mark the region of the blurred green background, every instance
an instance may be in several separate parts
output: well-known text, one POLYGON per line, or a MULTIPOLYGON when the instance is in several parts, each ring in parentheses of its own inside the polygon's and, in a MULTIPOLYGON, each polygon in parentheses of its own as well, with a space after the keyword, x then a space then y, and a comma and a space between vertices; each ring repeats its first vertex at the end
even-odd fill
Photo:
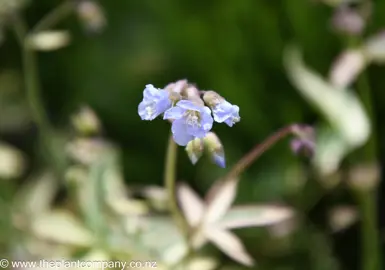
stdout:
MULTIPOLYGON (((170 127, 168 123, 159 119, 151 122, 141 121, 137 111, 145 85, 150 83, 160 88, 179 79, 187 79, 203 90, 215 90, 232 103, 240 107, 241 122, 230 128, 224 125, 217 125, 213 128, 223 143, 226 153, 227 169, 219 169, 205 156, 193 167, 181 146, 179 150, 177 179, 186 181, 202 194, 239 159, 255 145, 280 128, 295 123, 316 124, 321 118, 298 93, 289 81, 283 65, 283 51, 286 46, 295 41, 303 51, 306 63, 315 70, 326 77, 334 60, 345 47, 344 37, 332 30, 331 19, 334 9, 320 1, 300 0, 213 0, 209 1, 195 0, 133 1, 123 0, 99 1, 105 12, 107 26, 99 33, 90 33, 84 30, 76 15, 71 15, 54 29, 69 29, 72 37, 69 46, 56 51, 38 53, 43 100, 51 121, 57 130, 68 130, 71 115, 85 104, 93 108, 103 124, 104 137, 120 146, 125 180, 127 184, 151 184, 162 185, 164 159, 170 127)), ((281 261, 277 258, 268 260, 262 269, 338 269, 326 266, 326 260, 339 259, 341 269, 359 269, 360 242, 356 225, 325 240, 322 230, 325 225, 325 212, 333 204, 353 202, 347 190, 340 190, 326 196, 312 207, 308 217, 315 223, 298 235, 298 249, 281 261)), ((283 140, 260 159, 243 175, 237 196, 237 203, 247 203, 275 201, 301 205, 312 204, 314 194, 319 194, 319 185, 306 187, 305 192, 296 193, 297 186, 301 186, 304 180, 301 171, 307 162, 291 153, 288 140, 283 140)), ((21 75, 22 65, 20 51, 11 29, 7 27, 0 49, 0 74, 13 77, 12 87, 22 96, 24 92, 21 75)), ((27 154, 30 161, 29 172, 42 165, 36 142, 39 138, 35 124, 26 124, 19 128, 2 128, 0 135, 1 139, 14 145, 27 154)), ((383 142, 384 126, 381 119, 385 112, 384 71, 383 67, 373 66, 368 71, 377 122, 373 123, 379 140, 378 157, 383 156, 385 146, 383 142)), ((33 25, 45 14, 61 2, 48 0, 31 1, 22 12, 29 25, 33 25)), ((375 1, 372 16, 366 30, 367 34, 376 33, 385 26, 385 1, 375 1)), ((246 244, 257 240, 245 232, 246 244)), ((8 86, 1 84, 0 93, 8 86)), ((260 253, 256 250, 252 254, 260 253)))

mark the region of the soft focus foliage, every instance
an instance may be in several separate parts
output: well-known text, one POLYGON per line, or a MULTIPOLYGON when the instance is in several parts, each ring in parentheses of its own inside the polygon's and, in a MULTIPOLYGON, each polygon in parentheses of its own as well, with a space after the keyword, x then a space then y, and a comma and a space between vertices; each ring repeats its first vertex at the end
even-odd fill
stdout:
POLYGON ((261 269, 268 270, 351 269, 380 270, 383 222, 382 172, 384 151, 384 116, 385 1, 356 0, 206 1, 40 0, 0 0, 0 209, 0 258, 19 260, 60 259, 141 261, 157 261, 157 269, 215 270, 261 269), (184 134, 186 121, 195 119, 197 112, 185 119, 189 111, 180 96, 168 94, 169 89, 183 88, 189 80, 189 89, 199 87, 199 99, 209 107, 195 108, 207 128, 184 134), (178 147, 175 190, 164 182, 173 166, 165 168, 169 132, 182 147, 178 147), (182 222, 178 223, 174 216, 173 201, 178 204, 182 222))

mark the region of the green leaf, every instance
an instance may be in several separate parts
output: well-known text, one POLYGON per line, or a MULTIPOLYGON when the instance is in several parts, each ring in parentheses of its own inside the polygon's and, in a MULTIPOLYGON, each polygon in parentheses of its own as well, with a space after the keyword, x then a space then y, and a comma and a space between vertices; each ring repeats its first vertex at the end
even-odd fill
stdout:
POLYGON ((153 254, 161 260, 168 264, 173 264, 177 263, 185 256, 187 251, 187 247, 183 238, 179 230, 170 218, 158 217, 152 217, 143 219, 142 230, 138 237, 138 241, 148 249, 153 254))
MULTIPOLYGON (((369 120, 360 101, 354 93, 348 89, 339 88, 331 85, 310 69, 303 64, 302 56, 297 48, 293 47, 286 50, 285 63, 288 74, 293 83, 299 91, 311 104, 315 106, 326 119, 332 128, 333 140, 330 142, 332 146, 324 143, 322 147, 326 149, 332 147, 338 150, 339 156, 334 159, 334 166, 327 166, 323 163, 319 165, 318 161, 327 162, 323 157, 319 157, 319 144, 317 144, 315 163, 322 173, 328 174, 333 172, 337 167, 342 158, 347 154, 356 148, 361 146, 368 140, 371 129, 369 120)), ((323 156, 327 150, 321 149, 323 156)))
POLYGON ((51 207, 51 205, 56 195, 56 193, 59 187, 58 182, 50 172, 45 172, 38 175, 33 179, 25 184, 18 193, 15 198, 14 202, 15 208, 23 214, 32 217, 36 216, 48 211, 51 207))
POLYGON ((90 233, 81 223, 74 215, 67 211, 56 210, 51 212, 43 214, 39 216, 34 220, 33 219, 31 227, 33 233, 38 237, 51 241, 58 243, 65 244, 80 246, 91 246, 94 241, 93 237, 90 233))

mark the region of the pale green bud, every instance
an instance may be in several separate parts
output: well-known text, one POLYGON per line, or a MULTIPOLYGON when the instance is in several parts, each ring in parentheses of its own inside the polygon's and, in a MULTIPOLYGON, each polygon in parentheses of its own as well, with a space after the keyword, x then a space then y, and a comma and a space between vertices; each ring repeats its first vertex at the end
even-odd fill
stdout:
POLYGON ((86 106, 81 109, 79 113, 72 117, 72 123, 77 132, 83 135, 94 135, 100 132, 101 128, 101 126, 100 122, 98 118, 92 109, 86 106))
POLYGON ((370 191, 375 189, 378 185, 381 178, 380 165, 373 163, 366 164, 360 164, 356 166, 351 168, 348 174, 348 183, 351 188, 358 191, 370 191))
POLYGON ((207 150, 213 162, 217 164, 219 166, 223 168, 226 166, 225 163, 225 157, 223 145, 217 136, 214 132, 209 132, 203 140, 204 142, 205 147, 207 150))
POLYGON ((0 142, 0 179, 5 179, 5 180, 17 178, 21 176, 24 172, 26 168, 26 161, 23 153, 17 149, 10 145, 0 142))
POLYGON ((192 163, 195 165, 202 155, 203 154, 204 146, 202 139, 198 138, 194 138, 196 139, 190 141, 187 145, 186 147, 186 151, 192 163))

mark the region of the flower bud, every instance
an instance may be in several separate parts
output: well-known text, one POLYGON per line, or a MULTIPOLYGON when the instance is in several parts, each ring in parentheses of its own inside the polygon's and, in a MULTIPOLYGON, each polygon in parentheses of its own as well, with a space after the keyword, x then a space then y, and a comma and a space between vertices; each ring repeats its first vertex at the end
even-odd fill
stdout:
POLYGON ((358 218, 358 214, 357 209, 352 206, 345 205, 341 205, 335 207, 329 211, 328 215, 329 221, 329 225, 332 230, 332 232, 337 232, 345 229, 352 225, 358 218))
POLYGON ((225 99, 222 97, 217 93, 213 91, 206 91, 203 96, 203 99, 205 102, 209 107, 213 107, 217 105, 219 103, 225 99))
POLYGON ((71 184, 76 185, 82 183, 84 183, 88 178, 88 173, 87 169, 83 166, 79 165, 73 165, 66 171, 65 175, 65 179, 68 184, 73 185, 71 184))
POLYGON ((0 179, 6 179, 6 180, 20 177, 24 172, 25 171, 26 163, 24 157, 24 155, 20 151, 13 147, 7 144, 0 143, 0 179))
POLYGON ((175 104, 182 99, 181 95, 179 93, 175 92, 170 92, 169 97, 169 98, 173 104, 175 104))
POLYGON ((211 132, 209 132, 203 140, 204 144, 214 163, 223 168, 226 166, 225 161, 225 156, 223 146, 221 142, 215 133, 211 132))
POLYGON ((337 31, 351 35, 359 35, 364 30, 365 26, 365 21, 361 14, 358 11, 345 6, 341 6, 343 7, 338 8, 335 13, 332 20, 332 25, 337 31))
POLYGON ((94 32, 99 32, 103 29, 106 24, 106 19, 103 12, 101 7, 95 1, 89 0, 81 0, 78 5, 76 10, 79 18, 82 22, 87 30, 87 31, 94 32))
POLYGON ((292 140, 291 143, 291 148, 294 153, 298 155, 302 154, 308 157, 314 156, 313 155, 316 147, 314 130, 312 127, 306 126, 296 126, 293 130, 293 132, 297 137, 292 140))
POLYGON ((99 133, 101 129, 101 125, 99 120, 96 115, 92 109, 86 106, 82 108, 81 108, 80 112, 76 115, 72 117, 72 123, 77 132, 83 135, 93 135, 99 133))
POLYGON ((187 88, 188 84, 188 81, 186 80, 179 80, 179 81, 172 83, 168 84, 164 89, 170 92, 173 92, 178 94, 181 95, 183 91, 187 88))
POLYGON ((190 85, 190 86, 186 88, 183 94, 184 94, 187 99, 193 102, 198 105, 204 106, 204 103, 200 97, 199 90, 194 86, 190 85))
POLYGON ((182 94, 188 85, 188 84, 187 80, 179 80, 179 81, 172 83, 169 84, 163 89, 169 92, 169 99, 173 102, 171 103, 175 104, 182 99, 182 94))
POLYGON ((350 187, 354 190, 361 191, 370 191, 375 189, 378 185, 381 178, 380 175, 380 168, 378 164, 374 164, 368 163, 370 164, 361 164, 354 166, 356 167, 351 168, 348 174, 348 183, 350 187))
POLYGON ((99 139, 88 139, 80 138, 73 141, 68 144, 66 149, 67 153, 72 160, 81 164, 86 165, 91 165, 105 155, 111 153, 114 147, 107 142, 99 139))
POLYGON ((201 138, 196 138, 195 139, 190 141, 187 145, 186 147, 186 151, 192 163, 195 165, 199 159, 202 155, 204 149, 204 145, 201 138))

